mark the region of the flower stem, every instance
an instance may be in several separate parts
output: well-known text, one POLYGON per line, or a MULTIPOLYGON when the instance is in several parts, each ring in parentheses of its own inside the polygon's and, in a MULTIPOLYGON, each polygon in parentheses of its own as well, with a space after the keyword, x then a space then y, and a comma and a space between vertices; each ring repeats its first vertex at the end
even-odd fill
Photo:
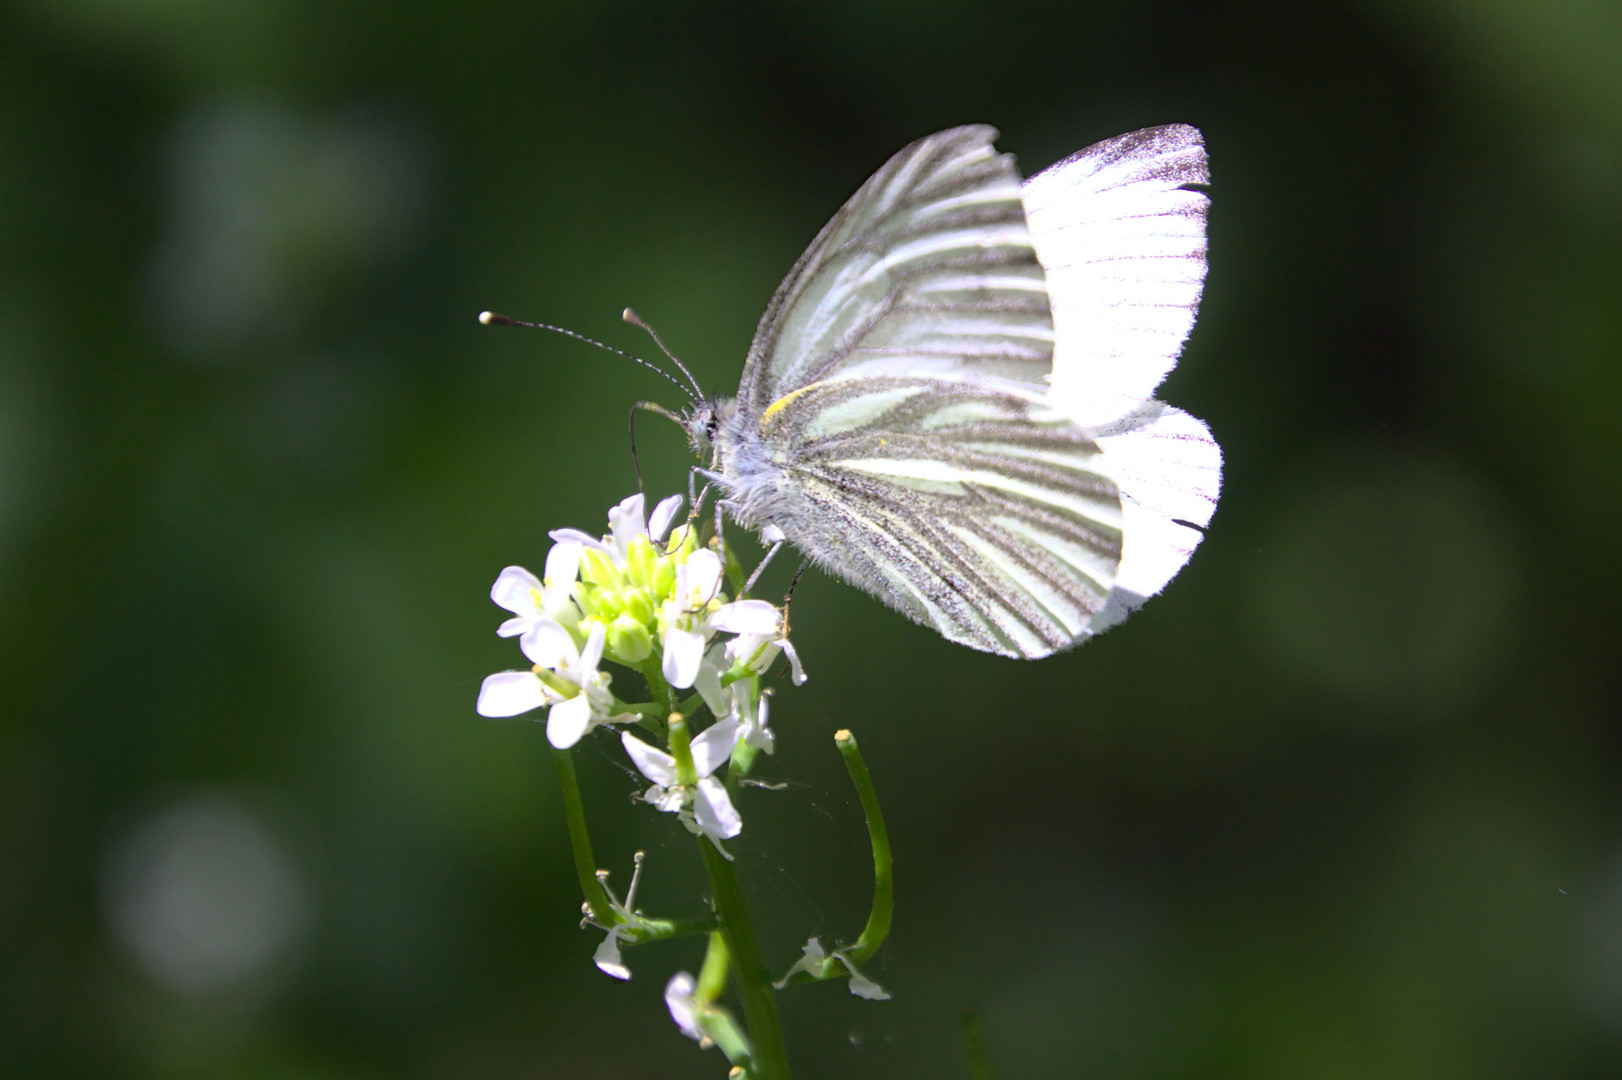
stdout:
POLYGON ((675 694, 663 675, 660 655, 653 654, 636 667, 647 683, 651 695, 663 702, 665 712, 673 711, 676 707, 675 694))
POLYGON ((553 748, 553 754, 559 777, 576 873, 583 896, 594 921, 605 927, 613 927, 619 920, 601 883, 596 878, 596 865, 586 824, 582 800, 570 750, 553 748))
POLYGON ((693 997, 700 1014, 700 1027, 735 1066, 748 1066, 754 1055, 753 1049, 729 1012, 714 1003, 725 988, 730 969, 730 955, 720 931, 712 931, 693 997))
POLYGON ((742 1011, 754 1052, 749 1072, 750 1080, 789 1080, 789 1071, 785 1046, 772 988, 766 974, 733 865, 708 838, 699 836, 698 840, 710 883, 716 911, 721 921, 721 933, 730 956, 742 1011))
POLYGON ((875 954, 885 940, 892 921, 893 905, 892 857, 883 816, 872 781, 853 734, 847 729, 835 733, 836 744, 858 793, 865 814, 873 856, 875 875, 873 900, 868 920, 857 942, 845 952, 855 964, 863 964, 875 954))
POLYGON ((961 1016, 961 1030, 964 1050, 973 1080, 992 1080, 993 1074, 989 1058, 983 1042, 978 1016, 973 1010, 965 1010, 961 1016))
POLYGON ((695 1000, 706 1006, 718 998, 724 990, 730 968, 730 958, 722 935, 718 929, 711 932, 703 964, 696 985, 694 996, 695 1000))

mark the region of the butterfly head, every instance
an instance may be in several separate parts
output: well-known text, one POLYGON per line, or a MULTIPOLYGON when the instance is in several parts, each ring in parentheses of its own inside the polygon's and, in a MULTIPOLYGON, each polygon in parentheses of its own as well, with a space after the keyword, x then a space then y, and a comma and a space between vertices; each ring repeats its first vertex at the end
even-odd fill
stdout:
POLYGON ((683 425, 687 431, 692 449, 702 459, 711 459, 714 453, 716 437, 726 420, 737 413, 737 401, 732 398, 699 398, 684 416, 683 425))

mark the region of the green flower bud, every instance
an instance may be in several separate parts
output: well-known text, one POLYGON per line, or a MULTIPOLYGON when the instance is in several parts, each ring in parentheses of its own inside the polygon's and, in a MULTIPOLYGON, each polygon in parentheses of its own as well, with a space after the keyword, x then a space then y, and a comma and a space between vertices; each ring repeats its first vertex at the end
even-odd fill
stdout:
POLYGON ((645 625, 651 625, 655 615, 655 604, 647 589, 636 589, 627 591, 624 597, 624 613, 645 625))
POLYGON ((668 557, 658 560, 655 566, 651 584, 651 591, 656 600, 663 600, 668 598, 674 593, 676 558, 668 557))
POLYGON ((591 616, 598 613, 598 599, 600 590, 589 585, 582 581, 577 581, 571 589, 571 594, 576 604, 584 616, 591 616))
POLYGON ((677 557, 677 561, 683 560, 687 554, 696 549, 696 541, 695 530, 684 524, 674 529, 666 546, 666 553, 677 557))
POLYGON ((639 535, 633 538, 628 546, 626 579, 631 583, 637 585, 646 585, 651 579, 654 565, 657 555, 651 542, 647 537, 639 535))
POLYGON ((624 611, 626 595, 628 591, 635 591, 614 587, 604 587, 597 590, 597 594, 595 599, 596 613, 600 615, 605 622, 611 620, 624 611))
POLYGON ((621 614, 608 628, 606 639, 607 648, 614 658, 627 665, 635 665, 648 658, 652 652, 652 638, 645 624, 628 614, 621 614))
POLYGON ((581 555, 580 578, 589 584, 607 587, 619 587, 624 583, 618 569, 607 555, 593 548, 586 548, 581 555))

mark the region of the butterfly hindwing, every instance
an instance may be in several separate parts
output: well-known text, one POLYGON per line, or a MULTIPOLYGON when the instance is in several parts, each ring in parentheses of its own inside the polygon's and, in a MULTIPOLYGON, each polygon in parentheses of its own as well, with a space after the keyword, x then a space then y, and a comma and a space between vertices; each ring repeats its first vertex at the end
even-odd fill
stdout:
POLYGON ((822 381, 791 395, 760 426, 764 456, 782 462, 776 521, 811 559, 949 638, 982 650, 1023 657, 1043 656, 1076 641, 1107 600, 1121 553, 1120 504, 1115 485, 1102 468, 1100 448, 1083 430, 1045 406, 1038 395, 993 389, 977 382, 918 376, 865 377, 822 381))

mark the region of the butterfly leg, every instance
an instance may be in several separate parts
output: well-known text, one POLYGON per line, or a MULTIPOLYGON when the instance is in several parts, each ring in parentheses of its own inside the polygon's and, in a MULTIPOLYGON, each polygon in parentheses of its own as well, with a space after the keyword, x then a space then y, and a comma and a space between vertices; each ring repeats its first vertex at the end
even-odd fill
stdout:
POLYGON ((809 564, 809 560, 803 558, 792 579, 781 604, 782 616, 781 635, 786 639, 789 633, 789 610, 795 592, 799 582, 809 564))
POLYGON ((693 527, 700 516, 703 503, 715 485, 714 481, 708 478, 704 470, 698 467, 690 467, 688 481, 688 493, 689 511, 687 522, 689 528, 693 527), (706 482, 702 488, 697 488, 697 479, 701 476, 705 476, 706 482))
POLYGON ((780 538, 774 542, 750 575, 741 591, 740 596, 748 595, 771 560, 787 541, 780 538))

